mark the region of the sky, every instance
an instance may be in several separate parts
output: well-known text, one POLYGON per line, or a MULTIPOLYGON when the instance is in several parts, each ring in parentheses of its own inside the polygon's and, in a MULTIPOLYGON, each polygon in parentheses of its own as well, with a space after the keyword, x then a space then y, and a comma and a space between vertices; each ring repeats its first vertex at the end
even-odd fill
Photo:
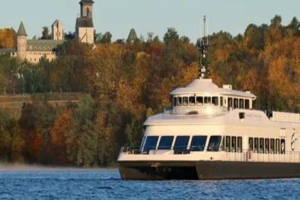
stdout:
MULTIPOLYGON (((257 25, 266 24, 270 24, 270 20, 276 15, 281 15, 283 25, 289 24, 293 17, 297 17, 300 21, 300 0, 197 0, 94 0, 94 11, 93 15, 95 28, 97 33, 112 32, 113 40, 127 38, 131 28, 134 28, 138 35, 147 38, 147 33, 152 32, 157 35, 162 39, 168 28, 175 28, 180 36, 187 36, 193 43, 200 35, 200 26, 203 20, 203 16, 206 15, 208 24, 208 33, 211 34, 214 32, 225 31, 234 36, 240 33, 243 34, 248 25, 252 23, 257 25)), ((42 27, 47 26, 50 28, 53 22, 57 19, 61 21, 65 32, 74 32, 76 19, 79 16, 80 10, 79 0, 0 0, 1 4, 0 21, 0 28, 13 28, 17 31, 21 21, 23 21, 29 38, 35 37, 40 37, 42 32, 42 27)))

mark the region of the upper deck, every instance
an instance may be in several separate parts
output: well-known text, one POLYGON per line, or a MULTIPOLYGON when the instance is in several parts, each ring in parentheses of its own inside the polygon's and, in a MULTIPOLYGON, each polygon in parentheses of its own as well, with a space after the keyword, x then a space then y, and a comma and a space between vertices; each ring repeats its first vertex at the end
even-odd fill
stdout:
POLYGON ((178 115, 196 114, 201 115, 216 115, 224 113, 236 108, 245 109, 252 109, 253 102, 256 98, 256 96, 249 92, 245 92, 236 90, 232 90, 231 85, 223 85, 223 88, 219 88, 218 86, 213 83, 211 79, 196 79, 190 84, 183 88, 178 88, 174 90, 170 93, 172 101, 172 106, 170 110, 168 110, 169 114, 178 115))

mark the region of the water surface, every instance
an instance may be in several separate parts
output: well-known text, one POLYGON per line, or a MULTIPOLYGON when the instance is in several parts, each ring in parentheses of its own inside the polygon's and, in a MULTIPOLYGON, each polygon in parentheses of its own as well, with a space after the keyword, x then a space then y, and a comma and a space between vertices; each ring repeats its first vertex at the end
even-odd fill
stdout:
POLYGON ((103 200, 110 199, 130 199, 134 200, 143 199, 149 200, 168 199, 172 200, 177 199, 184 199, 188 200, 195 199, 218 199, 222 200, 229 199, 300 199, 300 179, 279 179, 271 180, 217 181, 122 181, 118 172, 116 169, 108 170, 104 169, 94 170, 58 169, 40 169, 36 168, 30 169, 27 168, 23 169, 0 170, 0 199, 73 199, 99 199, 103 200))

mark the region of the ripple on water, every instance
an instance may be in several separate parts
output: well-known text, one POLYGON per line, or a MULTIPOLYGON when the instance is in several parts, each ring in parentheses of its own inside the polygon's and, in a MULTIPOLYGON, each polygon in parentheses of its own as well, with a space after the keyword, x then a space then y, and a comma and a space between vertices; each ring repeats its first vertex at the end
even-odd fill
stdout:
POLYGON ((139 199, 153 200, 162 199, 185 199, 187 200, 194 199, 222 200, 241 199, 300 199, 300 179, 257 180, 247 180, 231 181, 227 180, 221 181, 122 181, 117 170, 60 170, 45 170, 43 171, 22 171, 0 172, 0 199, 99 199, 103 200, 110 199, 128 199, 132 200, 139 199))

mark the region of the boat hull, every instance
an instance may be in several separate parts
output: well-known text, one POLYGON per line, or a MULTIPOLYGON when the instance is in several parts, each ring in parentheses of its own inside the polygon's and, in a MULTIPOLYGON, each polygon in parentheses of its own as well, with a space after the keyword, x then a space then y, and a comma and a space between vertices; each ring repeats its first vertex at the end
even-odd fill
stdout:
POLYGON ((259 179, 282 178, 300 178, 300 163, 278 163, 256 162, 241 162, 219 161, 173 161, 156 162, 150 161, 130 161, 126 162, 119 162, 119 170, 122 180, 168 180, 172 179, 183 180, 211 180, 234 179, 259 179))

